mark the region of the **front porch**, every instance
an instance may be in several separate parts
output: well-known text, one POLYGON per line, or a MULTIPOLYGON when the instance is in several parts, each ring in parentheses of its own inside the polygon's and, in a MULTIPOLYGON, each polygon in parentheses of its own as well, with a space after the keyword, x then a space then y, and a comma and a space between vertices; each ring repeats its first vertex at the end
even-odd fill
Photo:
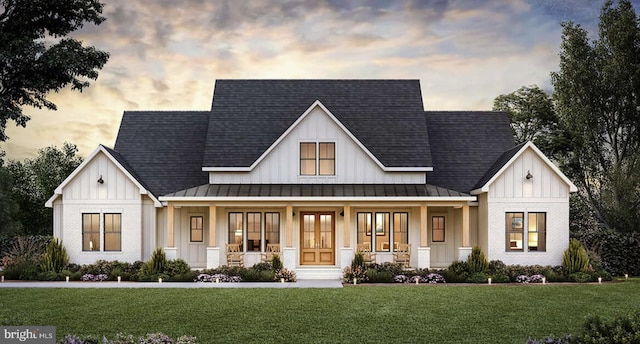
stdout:
POLYGON ((213 268, 227 264, 225 243, 237 243, 241 248, 244 265, 248 267, 260 262, 267 243, 280 243, 282 252, 281 257, 284 267, 297 273, 299 278, 322 279, 340 278, 342 269, 350 265, 358 243, 369 242, 374 249, 376 263, 393 262, 393 252, 399 242, 411 244, 410 267, 415 268, 432 268, 445 267, 455 260, 464 260, 470 252, 472 243, 477 240, 477 226, 471 231, 470 214, 473 210, 468 204, 444 205, 373 204, 337 205, 332 206, 304 204, 277 206, 271 204, 233 205, 170 204, 166 208, 167 226, 165 234, 158 233, 158 246, 163 247, 169 259, 182 258, 194 268, 213 268), (444 218, 444 226, 437 228, 433 225, 444 218), (308 227, 319 219, 318 229, 308 227), (406 217, 406 227, 397 219, 406 217), (375 225, 379 219, 384 219, 382 224, 375 225), (267 224, 266 217, 271 218, 272 222, 267 224))

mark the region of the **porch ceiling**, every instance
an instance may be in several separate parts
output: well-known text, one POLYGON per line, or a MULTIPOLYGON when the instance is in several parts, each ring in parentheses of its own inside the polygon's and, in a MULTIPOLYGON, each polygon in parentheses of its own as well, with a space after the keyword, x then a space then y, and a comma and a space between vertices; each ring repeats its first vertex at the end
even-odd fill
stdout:
POLYGON ((406 197, 414 198, 418 197, 433 198, 457 198, 474 197, 467 194, 428 184, 205 184, 165 195, 159 199, 192 198, 222 198, 245 197, 258 198, 262 197, 277 198, 317 198, 326 197, 330 198, 377 197, 383 198, 406 197))

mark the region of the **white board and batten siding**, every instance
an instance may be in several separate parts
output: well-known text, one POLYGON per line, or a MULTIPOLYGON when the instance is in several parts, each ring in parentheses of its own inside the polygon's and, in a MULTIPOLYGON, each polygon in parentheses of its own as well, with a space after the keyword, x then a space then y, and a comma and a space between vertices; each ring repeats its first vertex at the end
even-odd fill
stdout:
POLYGON ((422 172, 386 172, 321 108, 317 106, 277 144, 251 172, 210 172, 210 184, 303 184, 307 183, 326 184, 366 184, 370 183, 405 184, 426 184, 426 174, 422 172), (300 176, 300 146, 301 142, 335 142, 335 163, 336 171, 335 176, 300 176))
POLYGON ((490 185, 486 200, 486 205, 488 221, 488 236, 487 240, 489 259, 500 260, 507 264, 538 265, 558 265, 562 263, 562 255, 568 244, 569 232, 569 204, 570 186, 533 150, 529 147, 490 185), (524 233, 525 241, 527 237, 526 231, 528 224, 527 214, 532 212, 541 213, 546 213, 546 252, 528 251, 525 244, 522 252, 506 252, 506 216, 507 212, 520 212, 525 214, 524 233), (529 172, 533 178, 525 178, 529 172))
MULTIPOLYGON (((153 202, 149 200, 144 202, 139 188, 104 153, 100 152, 83 166, 79 167, 81 171, 63 187, 61 199, 54 200, 54 211, 59 211, 60 221, 57 231, 70 257, 70 261, 79 264, 93 264, 97 259, 126 261, 131 262, 142 259, 142 253, 147 256, 149 247, 143 247, 141 231, 143 219, 143 204, 153 207, 153 202), (86 213, 100 214, 100 251, 82 251, 82 216, 86 213), (121 214, 121 252, 104 251, 104 214, 117 213, 121 214), (101 175, 104 183, 97 183, 101 175), (60 202, 63 206, 59 207, 60 202)), ((147 226, 156 225, 146 221, 147 226)))

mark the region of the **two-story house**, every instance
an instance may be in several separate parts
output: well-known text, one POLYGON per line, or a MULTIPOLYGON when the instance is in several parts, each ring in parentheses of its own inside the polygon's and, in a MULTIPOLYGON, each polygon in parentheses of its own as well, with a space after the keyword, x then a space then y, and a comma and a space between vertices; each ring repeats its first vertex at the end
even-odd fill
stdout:
POLYGON ((506 113, 483 111, 424 111, 419 80, 217 80, 210 111, 125 111, 113 149, 100 145, 57 189, 47 204, 54 211, 54 236, 61 238, 73 262, 84 264, 101 259, 126 261, 147 260, 155 248, 163 247, 169 258, 182 258, 195 268, 215 267, 226 264, 225 243, 239 244, 246 267, 258 262, 268 243, 279 243, 285 267, 297 272, 299 278, 339 278, 342 268, 349 265, 359 243, 369 243, 379 263, 390 261, 399 244, 411 244, 411 267, 445 267, 455 260, 465 259, 475 244, 481 246, 491 260, 498 259, 508 264, 560 264, 569 239, 569 194, 577 189, 532 142, 515 146, 506 113))

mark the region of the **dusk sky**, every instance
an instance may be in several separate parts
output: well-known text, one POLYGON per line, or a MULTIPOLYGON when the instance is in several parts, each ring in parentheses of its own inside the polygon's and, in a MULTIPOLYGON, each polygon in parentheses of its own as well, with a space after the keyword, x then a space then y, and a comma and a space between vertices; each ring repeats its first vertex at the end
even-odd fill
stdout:
MULTIPOLYGON (((24 107, 24 112, 32 117, 26 128, 18 127, 12 121, 8 123, 9 140, 0 145, 10 159, 22 160, 34 156, 39 148, 54 145, 61 147, 65 141, 77 144, 84 158, 101 143, 112 148, 124 110, 209 110, 215 79, 334 79, 420 79, 425 110, 489 110, 496 96, 514 91, 524 85, 536 84, 551 92, 550 72, 558 70, 561 22, 572 20, 586 28, 594 39, 597 35, 598 16, 604 0, 523 0, 479 1, 460 0, 368 1, 311 0, 307 1, 108 0, 103 13, 107 20, 99 26, 88 26, 77 32, 73 36, 110 53, 111 57, 95 82, 82 93, 66 90, 48 97, 59 107, 57 112, 24 107)), ((633 0, 636 13, 640 8, 640 0, 633 0)))

